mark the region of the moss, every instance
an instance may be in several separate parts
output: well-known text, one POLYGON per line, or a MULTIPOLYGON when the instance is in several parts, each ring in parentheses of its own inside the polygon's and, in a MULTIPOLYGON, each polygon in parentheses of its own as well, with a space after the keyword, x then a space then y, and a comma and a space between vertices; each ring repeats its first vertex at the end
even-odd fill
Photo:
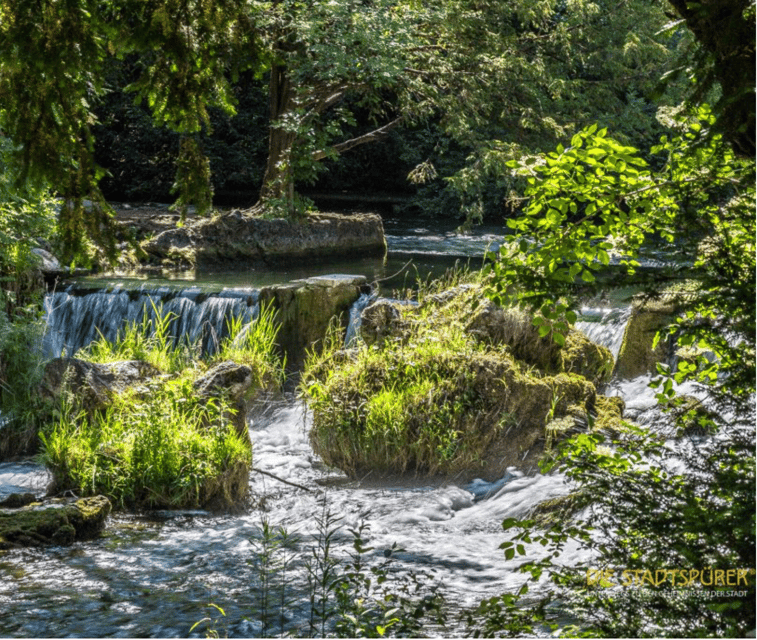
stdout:
MULTIPOLYGON (((471 321, 471 302, 482 292, 477 286, 463 285, 425 297, 419 306, 383 304, 376 313, 389 318, 380 331, 369 330, 370 343, 342 351, 335 344, 322 355, 308 359, 302 380, 302 389, 312 411, 313 425, 310 436, 315 451, 328 463, 355 477, 372 470, 388 473, 459 474, 495 479, 503 474, 507 466, 532 467, 545 448, 547 424, 565 417, 566 432, 584 422, 594 407, 597 391, 592 381, 574 372, 555 371, 552 346, 527 362, 517 359, 512 343, 504 344, 503 315, 490 307, 487 312, 496 322, 471 321), (550 360, 544 371, 530 364, 539 359, 550 360)), ((587 364, 582 368, 606 376, 607 355, 580 342, 576 349, 587 364)), ((525 328, 526 322, 519 319, 515 324, 525 328)), ((518 349, 529 342, 524 338, 518 349)))
POLYGON ((77 540, 90 539, 99 535, 111 510, 111 503, 103 495, 50 506, 29 506, 18 510, 0 511, 0 549, 7 549, 20 546, 39 546, 51 544, 67 545, 77 540))
POLYGON ((613 372, 614 362, 612 354, 608 349, 592 342, 589 338, 579 331, 570 331, 566 337, 565 346, 559 351, 559 369, 565 372, 578 374, 585 377, 594 384, 598 385, 608 381, 613 372))
POLYGON ((668 297, 661 300, 634 302, 631 315, 625 330, 623 342, 619 352, 614 372, 615 376, 621 379, 631 379, 654 372, 656 362, 664 362, 668 359, 670 348, 666 341, 662 341, 653 349, 652 347, 655 335, 672 321, 676 308, 675 302, 668 297))
POLYGON ((533 519, 538 527, 543 528, 547 528, 559 524, 563 524, 567 521, 571 520, 585 504, 580 495, 576 493, 573 493, 541 502, 533 509, 528 519, 533 519))
POLYGON ((595 404, 595 408, 596 416, 593 423, 593 429, 597 431, 610 432, 619 432, 624 430, 622 417, 625 406, 623 399, 617 396, 608 397, 606 396, 597 396, 595 404))

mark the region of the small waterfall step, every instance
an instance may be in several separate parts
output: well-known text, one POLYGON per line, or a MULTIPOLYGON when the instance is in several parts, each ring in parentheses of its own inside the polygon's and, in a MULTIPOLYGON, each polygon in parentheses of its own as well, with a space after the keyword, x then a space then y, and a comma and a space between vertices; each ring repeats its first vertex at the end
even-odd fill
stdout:
POLYGON ((113 342, 127 325, 153 319, 159 314, 164 317, 171 313, 170 332, 176 341, 186 338, 190 343, 201 341, 203 352, 212 353, 220 340, 228 334, 227 323, 233 318, 241 318, 244 324, 256 318, 259 311, 259 290, 224 290, 217 293, 207 293, 196 287, 177 289, 164 286, 155 288, 144 286, 130 290, 118 286, 98 290, 72 283, 63 291, 48 294, 45 299, 45 318, 47 326, 43 343, 45 356, 58 357, 65 353, 70 356, 102 336, 113 342))

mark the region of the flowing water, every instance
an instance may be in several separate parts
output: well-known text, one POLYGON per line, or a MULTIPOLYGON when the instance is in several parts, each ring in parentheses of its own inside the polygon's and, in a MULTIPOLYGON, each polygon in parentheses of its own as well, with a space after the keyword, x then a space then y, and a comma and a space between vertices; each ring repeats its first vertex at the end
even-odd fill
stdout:
MULTIPOLYGON (((378 563, 391 555, 397 577, 411 572, 441 587, 455 611, 520 585, 523 579, 513 568, 523 560, 506 561, 498 545, 505 539, 500 524, 505 517, 524 517, 538 502, 566 494, 569 489, 560 475, 525 475, 513 469, 498 482, 475 481, 467 485, 417 478, 352 480, 324 466, 313 453, 307 438, 309 417, 302 403, 291 395, 279 395, 262 403, 248 416, 256 467, 277 477, 251 472, 250 483, 254 502, 243 515, 217 517, 203 512, 162 512, 146 514, 116 514, 110 518, 102 538, 68 547, 12 550, 0 556, 0 637, 187 637, 192 624, 205 615, 208 601, 223 607, 227 615, 218 628, 232 636, 256 637, 265 632, 259 614, 260 581, 254 561, 263 519, 299 537, 291 572, 291 591, 301 599, 287 606, 284 630, 297 636, 307 633, 307 612, 303 596, 305 568, 324 505, 342 519, 343 530, 336 538, 335 553, 345 555, 352 547, 347 530, 363 521, 369 526, 370 558, 378 563)), ((85 346, 99 330, 111 337, 124 317, 137 320, 149 292, 181 316, 183 332, 198 335, 204 325, 217 337, 228 314, 256 315, 257 309, 256 283, 249 273, 223 285, 231 289, 211 296, 206 292, 218 283, 196 283, 185 289, 111 278, 107 290, 84 294, 81 290, 60 291, 48 299, 49 330, 45 347, 51 355, 85 346)), ((598 306, 586 306, 579 328, 617 353, 628 313, 622 305, 598 306)), ((19 490, 42 494, 49 477, 43 469, 30 462, 0 464, 0 497, 19 490)), ((429 255, 474 256, 494 238, 482 233, 467 244, 454 233, 417 230, 429 255)), ((636 418, 654 410, 653 396, 642 381, 614 385, 609 392, 625 396, 636 418)), ((397 264, 418 249, 411 233, 389 241, 397 264)), ((392 270, 386 265, 364 264, 356 273, 373 273, 377 280, 392 270)), ((352 313, 355 320, 367 299, 361 297, 352 313)))

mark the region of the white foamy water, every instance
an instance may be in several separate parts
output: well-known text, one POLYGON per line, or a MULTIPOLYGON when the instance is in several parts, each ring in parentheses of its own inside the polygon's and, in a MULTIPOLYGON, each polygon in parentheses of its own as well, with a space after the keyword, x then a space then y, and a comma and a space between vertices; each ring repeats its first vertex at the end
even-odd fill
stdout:
MULTIPOLYGON (((524 558, 507 562, 499 545, 506 537, 500 526, 505 517, 524 517, 540 501, 564 494, 569 490, 560 476, 525 476, 513 471, 496 484, 478 481, 466 486, 420 478, 350 480, 339 472, 326 468, 313 453, 307 438, 308 419, 303 404, 289 397, 272 398, 249 417, 255 467, 280 479, 253 471, 250 480, 255 505, 244 515, 219 517, 197 512, 139 515, 120 514, 110 518, 103 538, 65 548, 12 550, 0 558, 0 637, 87 637, 186 636, 193 623, 204 616, 203 603, 214 602, 226 610, 229 636, 256 636, 263 630, 257 617, 258 581, 251 561, 262 518, 301 538, 291 580, 293 590, 300 593, 300 602, 290 605, 285 629, 296 635, 303 635, 306 622, 303 563, 314 543, 323 496, 334 517, 341 517, 342 531, 336 538, 334 553, 341 557, 352 551, 352 538, 346 531, 363 521, 370 526, 368 561, 377 562, 392 554, 394 571, 426 575, 428 585, 441 584, 452 612, 476 604, 482 599, 519 587, 525 579, 513 570, 524 558)), ((0 466, 0 482, 14 490, 30 488, 41 494, 48 475, 37 466, 26 464, 0 466)))

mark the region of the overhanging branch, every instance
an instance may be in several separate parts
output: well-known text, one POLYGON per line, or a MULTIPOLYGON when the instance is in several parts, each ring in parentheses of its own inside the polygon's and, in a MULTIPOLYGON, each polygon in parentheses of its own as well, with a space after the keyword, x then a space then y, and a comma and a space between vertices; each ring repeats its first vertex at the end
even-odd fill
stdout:
POLYGON ((327 157, 333 154, 338 155, 355 147, 367 143, 379 141, 388 134, 388 132, 400 124, 403 118, 399 117, 394 120, 381 127, 363 135, 357 137, 332 146, 328 149, 319 150, 312 153, 311 158, 316 161, 327 157))

